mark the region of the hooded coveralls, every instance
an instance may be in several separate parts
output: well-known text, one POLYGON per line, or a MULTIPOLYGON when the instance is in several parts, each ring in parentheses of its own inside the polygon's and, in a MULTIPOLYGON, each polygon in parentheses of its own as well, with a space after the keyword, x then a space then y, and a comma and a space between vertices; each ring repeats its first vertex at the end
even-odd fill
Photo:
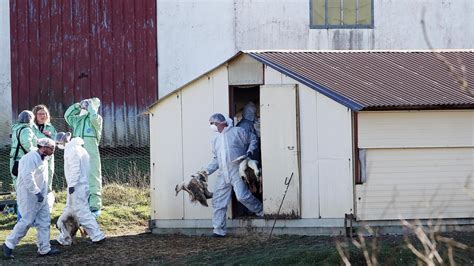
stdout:
POLYGON ((65 113, 65 119, 69 126, 73 127, 73 137, 81 137, 84 141, 84 146, 90 157, 89 187, 90 193, 89 204, 91 212, 101 210, 102 202, 101 192, 102 188, 101 163, 99 151, 99 144, 101 136, 103 122, 102 117, 98 114, 98 110, 100 103, 94 103, 93 99, 93 103, 88 106, 88 110, 81 114, 80 104, 76 103, 68 108, 65 113))
POLYGON ((19 171, 17 183, 17 201, 19 210, 22 214, 22 218, 15 225, 11 234, 6 239, 5 243, 8 248, 14 249, 19 242, 27 233, 31 226, 35 226, 37 231, 37 239, 38 253, 45 254, 51 250, 50 245, 50 214, 48 204, 44 198, 42 202, 38 202, 37 192, 46 197, 48 189, 47 185, 48 169, 47 161, 42 159, 37 150, 32 150, 22 157, 19 163, 19 171))
MULTIPOLYGON (((27 153, 32 150, 36 149, 37 142, 37 138, 34 133, 31 127, 31 124, 27 123, 16 123, 12 125, 12 142, 10 154, 10 174, 13 167, 14 161, 14 157, 16 149, 18 145, 18 140, 19 140, 21 144, 27 153), (17 138, 18 134, 21 130, 21 132, 18 139, 17 138), (20 129, 24 128, 23 130, 20 129)), ((20 160, 25 154, 20 146, 16 160, 20 160)), ((11 176, 13 184, 16 190, 16 183, 17 177, 12 175, 11 176)), ((3 189, 8 192, 10 189, 6 187, 8 182, 6 181, 3 189)))
POLYGON ((258 141, 257 132, 254 126, 256 115, 257 107, 251 102, 249 103, 248 103, 244 106, 242 114, 243 117, 242 120, 235 126, 243 128, 247 130, 252 134, 254 134, 257 138, 257 148, 255 149, 250 157, 254 160, 261 161, 260 149, 258 141))
POLYGON ((66 206, 62 214, 59 218, 57 223, 60 233, 57 240, 63 245, 72 245, 72 239, 62 222, 67 218, 68 215, 75 215, 79 223, 85 230, 93 242, 99 241, 105 238, 104 234, 100 229, 98 224, 95 218, 90 211, 88 202, 89 192, 88 174, 89 170, 89 156, 87 152, 82 146, 85 142, 79 137, 73 139, 65 145, 64 154, 64 171, 68 188, 74 187, 74 192, 67 195, 67 199, 66 206))
POLYGON ((259 216, 263 215, 262 203, 252 195, 248 188, 239 175, 239 162, 231 162, 236 158, 247 153, 248 151, 252 152, 256 147, 256 137, 252 134, 242 128, 230 126, 226 126, 221 133, 216 134, 215 138, 211 142, 213 155, 213 159, 205 170, 210 174, 219 169, 217 180, 215 186, 212 200, 213 210, 213 215, 212 222, 215 234, 222 235, 226 235, 226 216, 227 206, 231 199, 231 192, 233 187, 237 200, 245 206, 251 211, 259 216))
MULTIPOLYGON (((47 199, 50 210, 51 213, 52 211, 55 199, 54 194, 52 188, 54 172, 54 153, 49 160, 48 163, 48 195, 47 199)), ((43 138, 47 138, 54 139, 54 138, 57 133, 56 129, 49 123, 45 123, 43 128, 40 129, 38 125, 34 124, 32 127, 32 129, 37 139, 43 138), (46 130, 50 132, 51 132, 51 136, 47 136, 47 135, 43 133, 45 129, 46 130)))

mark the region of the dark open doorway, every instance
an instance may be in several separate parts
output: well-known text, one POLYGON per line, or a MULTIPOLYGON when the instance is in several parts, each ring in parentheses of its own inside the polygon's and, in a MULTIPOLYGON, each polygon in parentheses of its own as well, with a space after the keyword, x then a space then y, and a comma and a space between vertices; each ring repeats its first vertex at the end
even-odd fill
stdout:
MULTIPOLYGON (((234 125, 237 127, 242 118, 242 112, 245 105, 250 102, 253 102, 257 108, 256 117, 255 121, 254 126, 256 132, 258 143, 258 151, 254 158, 251 159, 257 160, 262 169, 261 163, 260 148, 260 133, 259 118, 260 114, 259 110, 260 102, 260 85, 247 85, 245 86, 229 86, 229 104, 230 116, 234 121, 234 125)), ((256 217, 255 214, 251 213, 246 207, 239 202, 237 200, 233 192, 232 201, 232 214, 233 218, 256 217)), ((252 193, 256 198, 262 201, 262 186, 260 186, 257 191, 252 193)))

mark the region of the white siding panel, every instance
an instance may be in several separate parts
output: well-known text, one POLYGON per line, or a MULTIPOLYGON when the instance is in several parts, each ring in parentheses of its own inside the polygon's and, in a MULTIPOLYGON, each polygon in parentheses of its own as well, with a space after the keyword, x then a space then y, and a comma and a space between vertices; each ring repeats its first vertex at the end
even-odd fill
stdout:
MULTIPOLYGON (((265 85, 275 85, 290 84, 292 83, 283 83, 282 81, 282 77, 283 75, 281 73, 266 65, 264 67, 265 72, 264 73, 264 79, 265 85)), ((297 84, 297 82, 293 80, 293 82, 292 84, 297 84)))
POLYGON ((299 88, 300 124, 301 176, 301 196, 302 218, 323 218, 344 217, 344 214, 352 212, 354 207, 353 198, 352 163, 352 154, 351 112, 345 107, 335 102, 323 95, 267 66, 265 66, 265 84, 279 84, 283 85, 298 84, 299 88))
POLYGON ((319 164, 320 188, 320 208, 321 218, 343 218, 345 213, 353 213, 353 193, 352 180, 347 178, 350 167, 349 162, 344 160, 320 160, 319 164))
POLYGON ((320 212, 321 218, 343 218, 345 213, 351 213, 353 210, 353 202, 352 153, 351 111, 347 108, 318 93, 317 113, 318 145, 319 169, 320 197, 320 212))
MULTIPOLYGON (((224 65, 217 69, 213 71, 211 76, 209 76, 213 90, 213 102, 214 112, 219 112, 227 116, 229 115, 229 92, 228 75, 227 66, 224 65)), ((209 118, 211 114, 209 114, 209 118)))
MULTIPOLYGON (((228 73, 227 66, 225 65, 213 71, 211 76, 209 76, 212 85, 213 93, 213 106, 214 110, 213 113, 221 113, 227 116, 229 115, 229 96, 228 73)), ((214 174, 209 177, 210 183, 210 188, 214 191, 215 180, 217 177, 217 170, 214 174)), ((227 210, 227 217, 231 217, 232 209, 230 206, 227 210)), ((209 118, 211 114, 207 118, 207 123, 209 118)), ((211 157, 209 156, 208 160, 210 161, 211 157)), ((210 138, 207 142, 210 143, 210 138)))
MULTIPOLYGON (((190 84, 182 91, 183 137, 183 151, 184 179, 188 180, 193 173, 204 168, 211 161, 212 155, 210 141, 214 133, 210 130, 208 119, 214 113, 219 112, 228 116, 228 93, 227 70, 226 66, 222 66, 209 74, 190 84)), ((198 203, 195 204, 190 202, 188 195, 186 195, 184 201, 184 215, 185 219, 208 219, 212 217, 212 201, 208 200, 209 208, 204 207, 198 203)), ((213 192, 216 181, 217 172, 210 176, 208 186, 209 190, 213 192)), ((229 208, 228 214, 231 213, 229 208)))
MULTIPOLYGON (((319 183, 318 160, 318 143, 317 110, 317 92, 302 84, 299 84, 299 104, 300 127, 299 132, 300 136, 301 164, 301 218, 319 218, 320 214, 319 197, 319 183)), ((269 67, 265 67, 265 79, 266 84, 298 84, 295 80, 284 75, 269 67)))
POLYGON ((12 90, 11 83, 11 56, 10 41, 11 43, 10 35, 10 1, 0 1, 0 77, 0 110, 8 110, 6 111, 0 112, 0 146, 11 145, 11 139, 9 138, 11 122, 12 98, 11 94, 12 90))
POLYGON ((176 197, 174 188, 178 183, 183 181, 182 148, 182 144, 181 107, 181 93, 177 93, 166 99, 150 111, 154 114, 150 117, 150 125, 151 135, 150 139, 151 161, 151 185, 152 219, 182 219, 184 214, 183 211, 183 200, 184 194, 182 193, 176 197))
POLYGON ((229 69, 228 67, 229 75, 229 85, 248 85, 263 84, 263 64, 250 57, 249 55, 243 55, 229 63, 229 69))
POLYGON ((301 168, 301 209, 301 218, 319 218, 319 191, 318 155, 318 137, 317 116, 315 115, 317 111, 317 93, 313 90, 303 85, 299 87, 300 124, 301 168))
POLYGON ((387 112, 360 112, 358 117, 359 139, 359 148, 401 148, 424 147, 474 147, 474 110, 461 110, 459 111, 419 111, 387 112))
POLYGON ((357 216, 359 220, 408 219, 464 218, 474 217, 474 187, 472 179, 474 175, 474 148, 431 148, 429 149, 368 149, 367 154, 367 182, 356 186, 357 208, 357 216))
MULTIPOLYGON (((212 81, 205 76, 189 85, 182 92, 183 137, 183 150, 184 176, 185 180, 189 179, 191 175, 202 169, 208 164, 212 157, 211 152, 210 140, 213 134, 209 127, 208 119, 213 112, 213 92, 212 81)), ((184 200, 184 215, 185 219, 209 219, 212 215, 212 207, 211 200, 208 200, 209 208, 204 207, 198 203, 191 203, 187 194, 184 200)), ((214 178, 210 178, 209 188, 212 192, 215 182, 215 175, 214 178)))
POLYGON ((293 174, 287 193, 279 214, 294 217, 301 215, 300 198, 300 183, 298 155, 299 155, 299 149, 297 137, 297 89, 296 85, 266 85, 260 87, 260 107, 261 129, 262 167, 263 191, 263 206, 265 215, 274 215, 278 214, 279 208, 286 189, 286 178, 290 178, 291 174, 293 174))

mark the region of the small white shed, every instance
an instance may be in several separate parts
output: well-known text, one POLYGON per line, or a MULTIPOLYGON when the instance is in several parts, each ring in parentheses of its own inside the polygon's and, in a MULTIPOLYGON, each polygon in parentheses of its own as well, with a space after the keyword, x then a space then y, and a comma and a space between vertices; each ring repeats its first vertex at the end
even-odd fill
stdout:
MULTIPOLYGON (((248 100, 257 103, 262 157, 263 187, 262 199, 264 208, 265 220, 239 214, 234 200, 228 212, 228 228, 230 232, 269 231, 274 221, 269 218, 277 218, 275 233, 308 234, 337 234, 343 231, 345 217, 354 217, 356 226, 362 222, 382 226, 396 225, 400 219, 442 219, 447 224, 474 224, 474 100, 472 93, 474 81, 474 52, 470 50, 447 50, 438 52, 426 51, 256 51, 240 52, 225 62, 149 106, 151 138, 151 193, 152 209, 150 227, 154 233, 180 233, 195 234, 210 232, 211 227, 212 207, 207 208, 191 203, 185 193, 175 195, 174 187, 207 164, 211 158, 210 140, 213 133, 209 130, 208 117, 218 111, 238 121, 241 108, 248 100), (292 179, 280 212, 278 212, 286 187, 285 180, 292 175, 292 179)), ((210 176, 210 189, 213 190, 216 174, 210 176)))

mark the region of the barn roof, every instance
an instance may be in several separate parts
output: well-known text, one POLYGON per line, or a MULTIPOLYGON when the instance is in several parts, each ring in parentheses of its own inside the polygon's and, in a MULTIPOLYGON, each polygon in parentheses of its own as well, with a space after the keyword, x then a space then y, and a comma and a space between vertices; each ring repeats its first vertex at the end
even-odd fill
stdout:
POLYGON ((228 62, 241 54, 247 54, 264 64, 296 80, 338 102, 356 111, 363 110, 431 109, 441 109, 474 108, 474 50, 417 50, 389 51, 374 50, 370 51, 336 51, 243 51, 238 53, 224 63, 228 62))

